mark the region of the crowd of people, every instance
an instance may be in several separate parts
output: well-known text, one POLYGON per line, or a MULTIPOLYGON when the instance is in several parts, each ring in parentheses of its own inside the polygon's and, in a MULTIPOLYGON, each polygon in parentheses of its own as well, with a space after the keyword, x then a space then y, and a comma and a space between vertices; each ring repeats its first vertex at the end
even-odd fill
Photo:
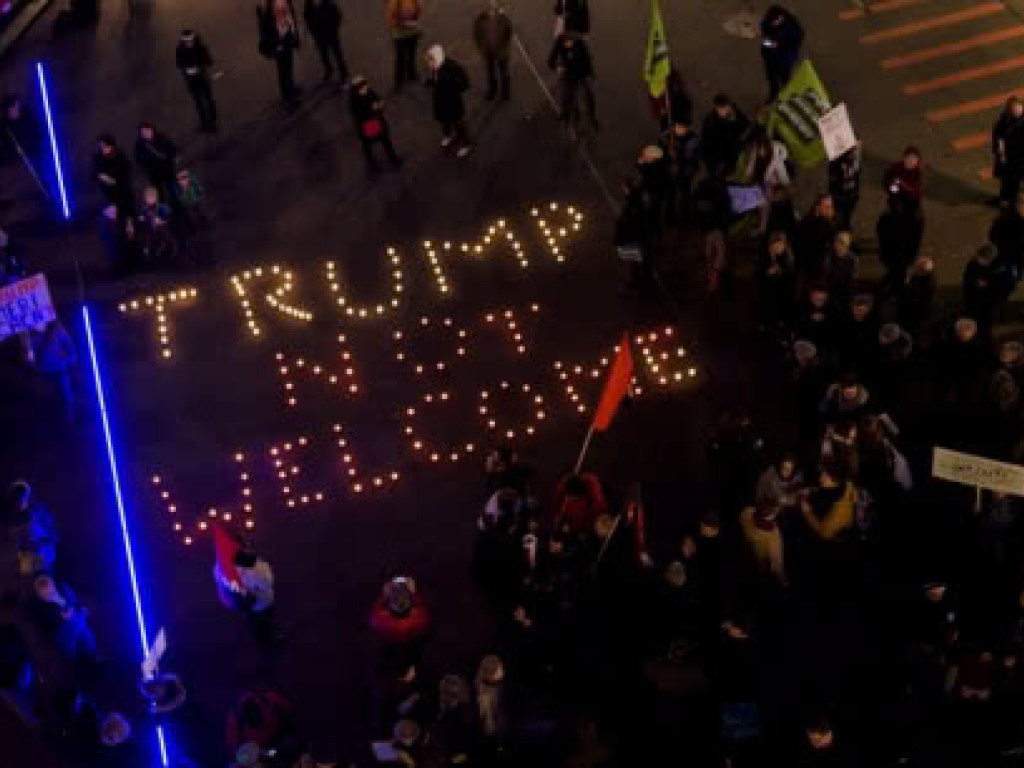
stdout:
MULTIPOLYGON (((1001 206, 987 239, 964 269, 961 296, 953 309, 936 301, 935 261, 922 253, 927 188, 922 151, 910 145, 877 181, 886 201, 874 227, 883 277, 869 282, 858 270, 867 239, 857 216, 862 174, 859 143, 829 162, 813 206, 802 216, 796 211, 787 148, 722 92, 699 125, 682 74, 673 70, 663 96, 652 100, 660 139, 641 150, 635 176, 625 180, 615 243, 641 296, 651 294, 669 226, 698 237, 708 292, 729 294, 741 254, 753 251, 754 329, 777 354, 789 429, 766 439, 750 408, 725 408, 707 443, 707 482, 686 500, 680 535, 665 535, 641 488, 613 488, 587 469, 570 473, 546 494, 512 448, 500 447, 487 458, 472 573, 497 618, 498 639, 474 668, 431 677, 422 660, 433 635, 429 592, 409 573, 393 574, 382 586, 367 619, 378 646, 365 750, 353 757, 355 765, 560 765, 573 754, 630 765, 672 759, 696 766, 1010 766, 1024 757, 1024 533, 1019 497, 931 481, 930 448, 936 445, 1015 463, 1024 463, 1024 342, 1005 335, 999 320, 1024 271, 1024 105, 1014 97, 993 129, 992 148, 1001 206), (735 189, 755 190, 754 204, 738 211, 735 189)), ((5 521, 26 587, 21 597, 33 624, 57 648, 66 669, 46 709, 47 727, 72 753, 103 766, 140 765, 127 716, 101 712, 90 696, 99 665, 87 610, 56 574, 56 524, 25 482, 10 489, 5 521)), ((180 169, 175 144, 150 122, 142 121, 133 156, 147 181, 140 197, 129 159, 112 135, 99 137, 94 163, 111 263, 119 270, 177 260, 203 215, 203 193, 193 173, 180 169)), ((297 707, 271 686, 244 691, 228 715, 223 754, 236 766, 313 766, 297 707)), ((351 75, 340 40, 341 15, 332 0, 308 0, 302 15, 325 69, 347 89, 354 124, 369 168, 376 169, 375 146, 400 167, 381 98, 363 75, 351 75)), ((273 653, 284 640, 275 619, 274 571, 244 540, 221 533, 213 578, 221 602, 248 620, 255 639, 273 653)), ((550 66, 560 77, 559 115, 574 136, 582 113, 598 129, 586 0, 558 0, 550 66)), ((435 43, 424 52, 442 144, 463 158, 473 149, 465 119, 466 68, 435 43)), ((300 25, 289 0, 267 0, 258 11, 259 53, 275 62, 282 101, 291 110, 302 96, 293 72, 300 25)), ((510 98, 513 22, 494 0, 474 19, 472 33, 487 74, 486 100, 510 98)), ((798 63, 805 30, 793 13, 773 5, 761 20, 762 50, 770 106, 798 63)), ((175 57, 205 132, 218 130, 210 51, 197 33, 186 30, 175 57)), ((390 0, 386 8, 395 51, 395 91, 417 80, 422 10, 419 0, 390 0)), ((5 692, 35 717, 33 671, 23 637, 6 623, 0 626, 5 692)), ((139 722, 179 711, 187 699, 184 684, 171 674, 154 674, 140 682, 139 722)), ((31 118, 13 96, 4 102, 4 139, 32 168, 44 143, 31 118)), ((54 348, 73 357, 59 337, 54 348)))

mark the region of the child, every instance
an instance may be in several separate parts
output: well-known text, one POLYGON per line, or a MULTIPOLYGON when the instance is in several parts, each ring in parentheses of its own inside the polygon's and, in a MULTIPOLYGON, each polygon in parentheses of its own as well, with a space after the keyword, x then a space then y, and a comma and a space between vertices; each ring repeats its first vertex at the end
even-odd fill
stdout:
POLYGON ((176 176, 178 197, 185 211, 187 220, 193 225, 205 226, 208 221, 204 204, 205 196, 203 188, 195 175, 187 169, 179 169, 176 176))

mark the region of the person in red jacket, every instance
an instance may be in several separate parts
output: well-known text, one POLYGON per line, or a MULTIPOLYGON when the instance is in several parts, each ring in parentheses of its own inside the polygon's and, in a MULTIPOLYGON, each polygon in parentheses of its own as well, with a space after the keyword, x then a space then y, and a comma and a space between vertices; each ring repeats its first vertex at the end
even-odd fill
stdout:
POLYGON ((242 744, 255 743, 262 749, 274 748, 295 737, 295 707, 293 703, 275 691, 268 689, 249 690, 239 698, 234 709, 228 714, 226 739, 229 752, 233 755, 242 744))
POLYGON ((884 183, 889 196, 899 196, 912 205, 919 207, 921 202, 923 191, 923 179, 920 150, 912 145, 904 150, 902 160, 892 165, 885 174, 884 183))
POLYGON ((397 576, 384 584, 370 614, 370 627, 382 642, 385 659, 393 661, 400 666, 414 666, 421 652, 430 628, 430 614, 423 597, 417 592, 415 580, 409 577, 397 576))
POLYGON ((576 535, 586 535, 592 532, 596 519, 607 512, 607 506, 599 480, 596 475, 589 473, 577 474, 573 473, 562 479, 557 486, 554 505, 555 515, 555 530, 560 531, 567 531, 576 535))

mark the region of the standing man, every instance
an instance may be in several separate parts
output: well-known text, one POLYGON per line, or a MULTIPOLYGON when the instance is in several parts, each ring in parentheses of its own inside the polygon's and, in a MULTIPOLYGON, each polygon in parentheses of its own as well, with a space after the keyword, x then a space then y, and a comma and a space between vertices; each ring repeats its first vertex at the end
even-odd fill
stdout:
POLYGON ((334 0, 306 0, 304 11, 304 19, 315 43, 324 66, 324 80, 329 80, 333 73, 332 56, 333 63, 337 65, 339 79, 346 85, 348 80, 348 68, 342 51, 340 39, 341 14, 334 0))
POLYGON ((94 175, 107 201, 118 209, 122 214, 134 217, 136 208, 130 163, 125 155, 117 146, 114 137, 108 133, 98 137, 96 154, 94 156, 94 175))
POLYGON ((499 92, 499 81, 502 100, 508 100, 510 96, 510 73, 509 68, 510 50, 513 32, 512 22, 496 0, 489 0, 488 7, 479 14, 474 25, 474 39, 484 61, 488 77, 488 90, 484 99, 493 100, 499 92))
POLYGON ((1007 102, 1004 110, 992 130, 992 148, 994 159, 994 174, 1000 181, 999 201, 1002 206, 1008 206, 1014 203, 1024 177, 1024 103, 1018 97, 1011 97, 1007 102))
POLYGON ((174 143, 163 134, 157 131, 152 122, 141 121, 135 147, 135 159, 146 175, 149 184, 159 190, 162 200, 176 209, 180 208, 177 191, 176 168, 177 149, 174 143))
POLYGON ((761 21, 762 46, 761 51, 769 84, 769 102, 774 101, 779 91, 788 81, 797 62, 804 34, 800 23, 792 13, 778 5, 771 5, 761 21))
POLYGON ((585 108, 595 130, 600 127, 596 117, 596 101, 592 85, 594 73, 592 61, 587 44, 574 33, 566 32, 557 39, 549 59, 549 67, 559 72, 561 86, 560 97, 561 118, 567 125, 571 138, 575 139, 574 121, 577 116, 579 95, 582 91, 585 108))
POLYGON ((193 30, 187 29, 182 32, 176 50, 176 65, 183 75, 186 86, 195 102, 200 121, 201 130, 211 133, 217 131, 217 110, 212 92, 208 70, 213 64, 211 55, 205 44, 193 30))
POLYGON ((298 27, 290 0, 268 0, 259 12, 260 51, 263 56, 274 60, 276 65, 280 95, 285 107, 292 110, 296 105, 298 93, 294 78, 294 55, 299 46, 298 27))
POLYGON ((358 75, 352 79, 352 87, 350 99, 350 107, 369 170, 376 170, 378 166, 372 152, 373 143, 381 143, 389 159, 396 168, 402 164, 391 142, 388 125, 384 113, 384 103, 369 86, 365 77, 358 75))
POLYGON ((421 36, 420 21, 422 10, 420 0, 388 0, 388 20, 395 46, 395 90, 399 91, 404 82, 417 82, 416 53, 419 40, 421 36))
POLYGON ((440 124, 442 132, 441 147, 447 147, 454 142, 457 147, 456 155, 459 159, 466 157, 471 151, 464 115, 463 95, 469 87, 468 77, 463 66, 450 58, 446 57, 442 46, 435 44, 427 51, 427 61, 431 71, 431 83, 433 90, 433 106, 435 118, 440 124))

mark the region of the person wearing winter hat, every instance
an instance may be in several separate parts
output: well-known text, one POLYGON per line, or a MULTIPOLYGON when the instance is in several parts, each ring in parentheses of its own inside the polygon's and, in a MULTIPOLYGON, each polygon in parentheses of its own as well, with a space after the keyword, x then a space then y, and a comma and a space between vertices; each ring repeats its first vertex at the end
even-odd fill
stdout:
POLYGON ((210 83, 209 70, 214 63, 208 48, 196 32, 186 28, 181 34, 175 53, 176 65, 183 77, 186 86, 195 103, 199 118, 201 130, 208 132, 215 132, 217 128, 217 109, 210 83))
POLYGON ((384 112, 384 102, 370 87, 364 75, 357 75, 351 79, 350 107, 368 167, 372 172, 379 167, 373 156, 373 144, 380 144, 394 167, 400 167, 402 161, 398 156, 391 141, 389 128, 384 112))
POLYGON ((446 148, 454 144, 457 157, 464 159, 472 150, 465 121, 465 111, 463 95, 469 88, 469 80, 465 68, 458 62, 447 56, 442 46, 434 43, 427 51, 426 58, 430 72, 429 83, 433 91, 433 112, 442 132, 441 147, 446 148))

